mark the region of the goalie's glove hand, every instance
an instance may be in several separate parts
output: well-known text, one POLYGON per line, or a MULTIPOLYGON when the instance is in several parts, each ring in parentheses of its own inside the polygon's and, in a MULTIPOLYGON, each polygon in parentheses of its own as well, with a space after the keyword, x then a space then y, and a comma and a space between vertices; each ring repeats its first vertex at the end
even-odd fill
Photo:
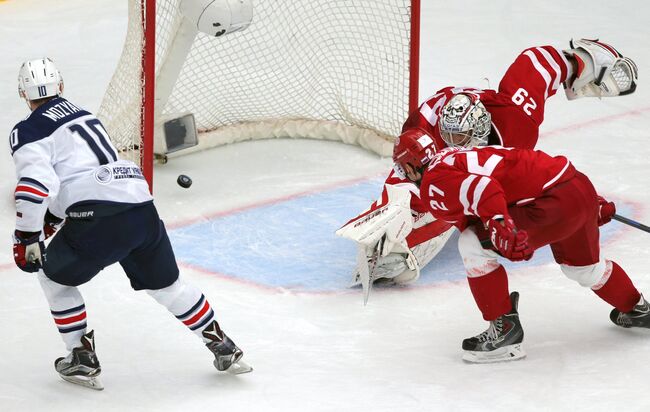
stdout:
POLYGON ((13 238, 14 241, 13 248, 14 259, 17 266, 25 272, 33 273, 42 268, 44 250, 45 250, 43 241, 40 240, 40 232, 26 232, 15 230, 13 238))
POLYGON ((505 217, 491 218, 487 223, 487 227, 490 234, 490 238, 492 243, 500 255, 512 261, 517 261, 528 260, 533 256, 534 250, 528 243, 528 236, 526 230, 518 230, 515 226, 512 218, 506 215, 505 217))
POLYGON ((59 218, 53 214, 48 209, 45 214, 44 221, 43 231, 45 239, 46 240, 55 234, 60 228, 64 224, 64 219, 59 218))
POLYGON ((599 209, 598 218, 598 225, 601 226, 610 222, 613 216, 616 212, 616 208, 614 203, 606 200, 603 196, 598 196, 599 209))

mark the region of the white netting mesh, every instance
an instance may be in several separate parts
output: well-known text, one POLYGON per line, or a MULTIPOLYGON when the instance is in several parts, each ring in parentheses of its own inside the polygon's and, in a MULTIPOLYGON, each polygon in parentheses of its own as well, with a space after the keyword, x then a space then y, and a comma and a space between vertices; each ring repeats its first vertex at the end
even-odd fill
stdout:
MULTIPOLYGON (((330 125, 323 131, 303 134, 318 138, 347 139, 327 135, 342 128, 337 123, 372 132, 388 143, 397 134, 408 113, 410 25, 410 0, 253 0, 254 16, 252 24, 244 31, 216 38, 199 33, 191 47, 172 92, 162 111, 162 116, 173 113, 192 112, 200 132, 218 131, 209 139, 216 140, 212 145, 249 138, 284 136, 292 133, 268 129, 276 126, 293 128, 295 124, 306 120, 310 131, 315 128, 313 121, 325 121, 330 125), (262 130, 249 127, 260 121, 262 130)), ((140 58, 143 41, 140 0, 129 0, 129 27, 123 54, 104 99, 99 113, 117 146, 124 148, 139 144, 141 87, 140 82, 140 58)), ((177 0, 157 0, 157 15, 156 66, 158 70, 168 56, 171 42, 181 22, 177 0)))

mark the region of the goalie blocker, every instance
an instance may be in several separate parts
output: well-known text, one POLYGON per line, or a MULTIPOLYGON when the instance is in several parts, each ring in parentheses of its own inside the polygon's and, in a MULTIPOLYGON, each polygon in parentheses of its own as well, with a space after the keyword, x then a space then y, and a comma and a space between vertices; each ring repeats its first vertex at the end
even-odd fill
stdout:
POLYGON ((382 195, 382 198, 372 204, 370 208, 348 222, 335 232, 339 236, 355 241, 358 247, 356 267, 353 272, 351 286, 363 285, 367 301, 371 283, 379 279, 387 280, 399 284, 406 284, 416 281, 420 275, 420 269, 431 261, 444 245, 452 232, 447 224, 437 227, 429 215, 413 217, 410 205, 411 192, 407 185, 387 185, 382 195), (413 226, 433 226, 441 233, 420 243, 416 243, 418 239, 413 244, 409 244, 410 234, 419 231, 413 226))

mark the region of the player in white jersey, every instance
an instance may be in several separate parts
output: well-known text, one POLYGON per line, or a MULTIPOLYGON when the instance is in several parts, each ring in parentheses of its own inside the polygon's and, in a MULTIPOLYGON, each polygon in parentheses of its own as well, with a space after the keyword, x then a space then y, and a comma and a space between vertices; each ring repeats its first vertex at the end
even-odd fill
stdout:
POLYGON ((94 344, 94 331, 87 332, 85 303, 77 287, 93 278, 106 266, 119 262, 129 278, 134 290, 144 290, 201 338, 215 357, 214 365, 217 369, 238 373, 252 370, 240 360, 244 353, 220 329, 210 305, 199 289, 180 278, 177 264, 164 226, 158 215, 148 188, 139 167, 132 162, 120 159, 100 121, 93 115, 62 98, 63 81, 53 62, 46 58, 24 62, 19 72, 19 94, 28 104, 32 114, 15 126, 10 135, 10 143, 18 181, 15 191, 16 217, 13 252, 17 267, 26 272, 36 272, 49 304, 52 316, 70 354, 55 361, 55 368, 63 379, 96 389, 103 388, 97 378, 101 371, 94 344), (44 241, 61 228, 46 248, 44 241))

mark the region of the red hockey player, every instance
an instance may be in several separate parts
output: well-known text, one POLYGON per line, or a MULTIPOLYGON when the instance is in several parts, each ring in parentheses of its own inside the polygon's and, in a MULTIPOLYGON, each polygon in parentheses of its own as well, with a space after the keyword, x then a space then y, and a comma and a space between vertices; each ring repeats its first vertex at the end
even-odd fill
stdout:
POLYGON ((463 341, 464 359, 471 362, 489 362, 517 359, 526 355, 522 347, 523 333, 517 310, 518 292, 509 293, 506 270, 496 259, 501 256, 513 261, 529 260, 538 248, 549 244, 555 259, 567 277, 590 289, 603 300, 613 306, 610 319, 621 327, 650 327, 650 307, 618 264, 601 256, 599 245, 599 225, 608 221, 615 212, 614 204, 599 199, 590 180, 562 156, 552 157, 540 151, 504 148, 499 146, 464 148, 447 148, 434 155, 426 168, 421 159, 428 159, 433 145, 423 146, 418 139, 402 138, 395 148, 393 159, 404 171, 408 179, 419 187, 421 200, 434 217, 453 225, 460 230, 459 250, 465 266, 471 291, 479 309, 490 325, 486 331, 463 341))
MULTIPOLYGON (((612 47, 599 41, 582 39, 571 41, 569 50, 560 50, 551 46, 532 47, 523 51, 509 67, 496 90, 456 87, 444 87, 423 103, 407 118, 400 137, 429 136, 437 148, 460 146, 464 147, 490 145, 529 149, 535 148, 539 134, 539 128, 543 121, 546 100, 563 87, 569 100, 581 97, 601 97, 631 94, 636 89, 637 69, 633 61, 623 56, 612 47)), ((419 275, 419 269, 424 266, 437 254, 452 233, 451 225, 433 219, 426 205, 421 202, 417 188, 396 168, 386 180, 382 198, 387 199, 386 186, 397 186, 409 189, 413 221, 413 229, 400 249, 379 257, 372 278, 391 278, 396 283, 413 282, 419 275), (408 254, 402 251, 408 248, 408 254)), ((359 240, 357 231, 345 226, 337 233, 358 242, 371 255, 376 245, 365 244, 359 240)), ((354 276, 356 285, 359 279, 360 267, 368 263, 359 260, 354 276)), ((364 225, 382 225, 381 221, 369 220, 364 225)), ((383 207, 381 201, 372 206, 371 210, 383 207)), ((359 216, 350 222, 356 226, 359 216)))

